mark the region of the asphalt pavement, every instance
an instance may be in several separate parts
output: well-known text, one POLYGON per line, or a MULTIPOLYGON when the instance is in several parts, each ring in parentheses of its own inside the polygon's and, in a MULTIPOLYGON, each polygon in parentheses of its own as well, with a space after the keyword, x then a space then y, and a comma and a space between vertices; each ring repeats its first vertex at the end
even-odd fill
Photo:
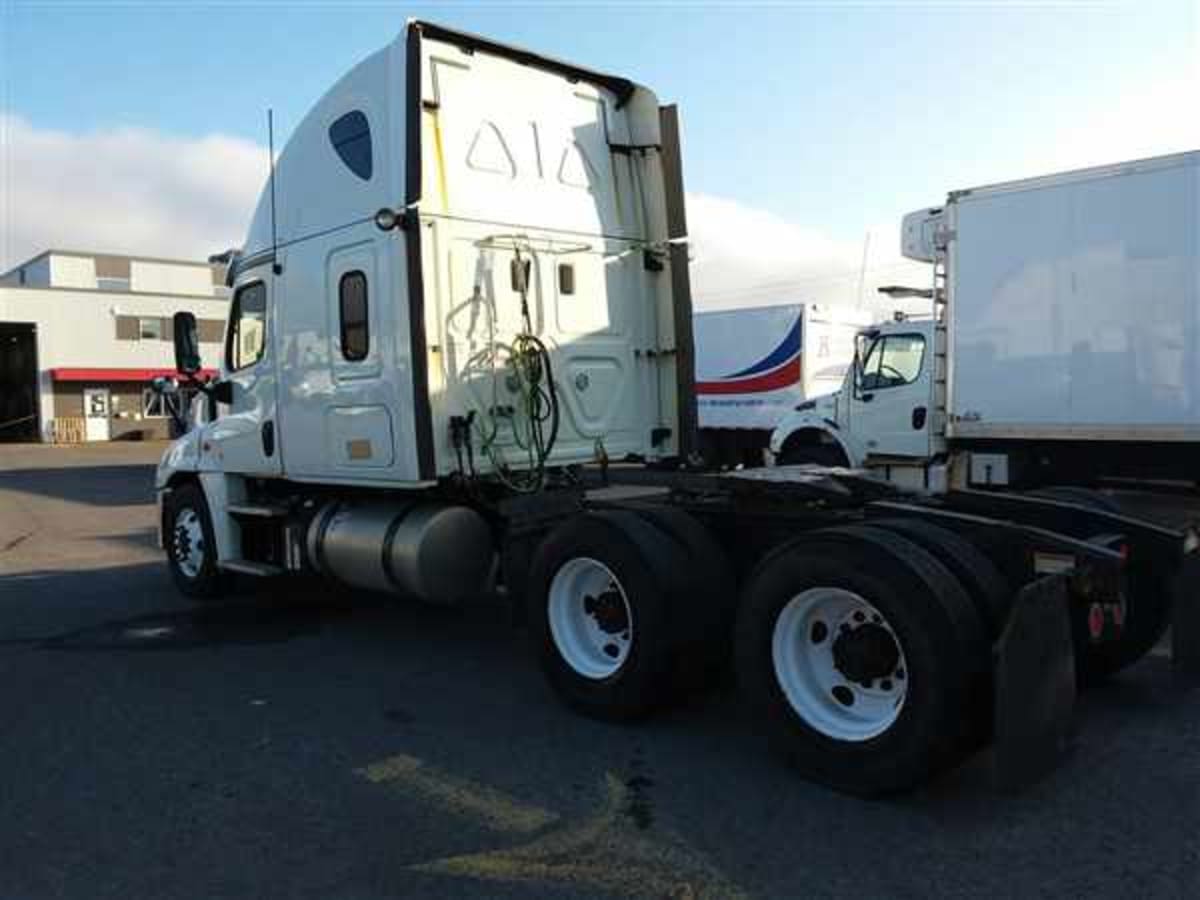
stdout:
POLYGON ((1200 691, 1173 684, 1164 649, 1078 702, 1075 752, 1052 777, 1014 797, 991 791, 986 753, 916 794, 875 803, 852 799, 802 781, 768 752, 729 685, 638 726, 611 726, 578 718, 559 706, 536 670, 523 638, 496 605, 446 609, 334 591, 319 583, 245 592, 213 607, 193 608, 174 592, 154 540, 152 470, 162 445, 114 444, 72 448, 0 445, 0 898, 315 898, 591 896, 700 897, 1196 897, 1200 891, 1200 691))

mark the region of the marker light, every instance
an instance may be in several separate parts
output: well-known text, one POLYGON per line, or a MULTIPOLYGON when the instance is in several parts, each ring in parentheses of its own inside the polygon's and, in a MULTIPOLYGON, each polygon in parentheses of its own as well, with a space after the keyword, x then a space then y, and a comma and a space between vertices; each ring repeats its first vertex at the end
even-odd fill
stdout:
POLYGON ((394 229, 400 224, 400 218, 396 211, 387 207, 379 209, 375 214, 374 221, 377 227, 383 231, 389 231, 394 229))

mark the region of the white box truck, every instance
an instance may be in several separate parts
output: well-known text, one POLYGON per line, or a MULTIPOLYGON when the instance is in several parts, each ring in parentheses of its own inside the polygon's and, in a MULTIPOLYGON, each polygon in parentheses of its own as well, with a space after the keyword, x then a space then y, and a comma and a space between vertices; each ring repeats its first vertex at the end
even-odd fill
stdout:
POLYGON ((806 303, 788 303, 750 308, 697 312, 693 320, 700 453, 711 466, 761 465, 771 432, 780 419, 803 401, 839 389, 854 352, 854 338, 860 328, 870 322, 870 314, 856 309, 806 303))
MULTIPOLYGON (((773 457, 778 463, 829 462, 830 447, 840 465, 871 469, 897 484, 965 497, 978 487, 990 491, 983 500, 993 512, 1006 496, 1038 494, 1116 510, 1115 498, 1094 489, 1108 485, 1162 489, 1171 480, 1190 492, 1200 479, 1200 153, 1193 152, 951 192, 945 205, 906 215, 901 231, 904 256, 931 264, 931 287, 918 292, 932 299, 932 315, 921 320, 902 317, 861 333, 858 358, 841 391, 784 416, 772 437, 773 457)), ((1107 674, 1138 658, 1160 637, 1169 619, 1169 593, 1163 589, 1130 610, 1123 628, 1126 639, 1096 658, 1093 674, 1107 674)))
MULTIPOLYGON (((750 707, 793 762, 812 778, 860 794, 894 791, 919 783, 991 739, 1003 781, 1020 782, 1058 757, 1073 698, 1072 659, 1094 646, 1072 647, 1068 625, 1081 609, 1100 615, 1120 604, 1124 542, 1166 574, 1183 561, 1184 534, 1086 509, 1058 532, 910 498, 855 474, 762 469, 730 476, 688 470, 695 430, 690 298, 677 117, 633 81, 415 20, 335 84, 296 128, 280 156, 228 278, 232 293, 223 365, 215 381, 200 384, 195 318, 180 312, 173 333, 182 380, 203 391, 208 415, 169 448, 156 471, 162 545, 175 585, 190 598, 209 599, 228 591, 231 575, 282 579, 320 574, 361 589, 391 592, 433 603, 506 602, 527 627, 534 654, 553 688, 573 708, 600 718, 633 718, 659 708, 733 654, 750 707), (655 485, 653 494, 597 495, 588 485, 623 480, 655 485)), ((1103 627, 1092 635, 1096 647, 1113 638, 1103 627)))

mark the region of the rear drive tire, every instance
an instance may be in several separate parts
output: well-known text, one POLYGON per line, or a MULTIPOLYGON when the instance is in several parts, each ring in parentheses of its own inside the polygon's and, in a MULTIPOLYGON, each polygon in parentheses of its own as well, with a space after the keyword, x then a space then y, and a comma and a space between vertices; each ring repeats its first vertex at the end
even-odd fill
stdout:
POLYGON ((657 505, 632 508, 637 515, 677 544, 687 558, 686 566, 672 573, 673 595, 677 598, 671 616, 681 636, 674 655, 677 674, 686 682, 704 687, 717 680, 728 667, 732 649, 732 635, 737 602, 737 585, 732 564, 721 546, 705 526, 691 514, 674 507, 657 505))
MULTIPOLYGON (((986 554, 969 540, 944 527, 925 520, 913 518, 871 520, 872 527, 884 528, 913 542, 935 557, 965 589, 984 628, 989 643, 994 643, 1004 628, 1016 594, 1008 580, 986 554)), ((991 666, 979 672, 972 682, 968 710, 971 732, 970 745, 975 746, 983 745, 994 732, 994 685, 991 666)))
POLYGON ((230 578, 218 568, 215 536, 210 513, 203 491, 198 484, 189 483, 173 489, 166 499, 164 514, 164 540, 168 564, 173 581, 180 592, 191 599, 208 601, 228 593, 230 578))
POLYGON ((586 715, 606 720, 628 720, 645 716, 663 704, 671 694, 673 655, 681 637, 672 630, 672 578, 686 569, 689 560, 679 546, 629 510, 581 513, 553 530, 536 551, 530 570, 527 615, 534 651, 551 686, 570 707, 586 715))
POLYGON ((967 708, 970 682, 987 663, 987 647, 980 621, 964 589, 937 560, 911 542, 880 529, 857 527, 814 532, 776 549, 757 566, 744 589, 736 636, 737 670, 747 703, 757 714, 774 746, 805 776, 851 794, 874 795, 909 789, 959 761, 968 746, 967 708))
MULTIPOLYGON (((1154 571, 1150 563, 1133 557, 1128 564, 1126 581, 1127 595, 1125 621, 1118 640, 1095 644, 1088 639, 1087 604, 1072 603, 1072 631, 1075 641, 1077 679, 1084 686, 1101 682, 1138 661, 1150 651, 1162 637, 1170 623, 1175 591, 1170 579, 1154 571)), ((1035 490, 1033 495, 1119 514, 1123 512, 1119 505, 1109 497, 1097 491, 1073 486, 1061 486, 1035 490)))
POLYGON ((925 520, 912 518, 870 520, 870 526, 887 529, 913 542, 937 558, 962 585, 970 596, 979 615, 987 629, 988 638, 993 641, 998 637, 1006 622, 1014 597, 1014 589, 990 558, 969 540, 944 527, 925 520))

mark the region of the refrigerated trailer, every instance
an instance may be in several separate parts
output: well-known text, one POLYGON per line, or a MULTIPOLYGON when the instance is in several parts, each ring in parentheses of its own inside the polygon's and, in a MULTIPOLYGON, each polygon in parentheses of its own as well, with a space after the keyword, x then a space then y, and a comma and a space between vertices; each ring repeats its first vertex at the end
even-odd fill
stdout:
POLYGON ((1072 660, 1112 640, 1128 556, 1165 574, 1180 567, 1189 535, 1087 507, 1050 529, 1042 519, 1061 506, 1037 503, 997 517, 947 498, 914 498, 856 473, 782 469, 719 476, 689 469, 695 435, 690 293, 677 116, 630 80, 414 20, 395 42, 367 58, 330 89, 295 130, 276 163, 241 250, 230 257, 231 304, 223 365, 216 381, 200 383, 194 316, 177 315, 174 335, 181 380, 202 390, 206 415, 165 453, 156 474, 163 549, 176 586, 198 601, 220 596, 234 575, 285 579, 320 574, 352 586, 438 603, 506 602, 527 627, 535 656, 556 692, 573 708, 598 718, 631 719, 653 712, 705 680, 733 655, 748 703, 788 757, 812 778, 861 794, 904 789, 941 771, 981 745, 994 745, 1000 777, 1012 783, 1044 769, 1062 751, 1074 689, 1072 660), (1080 609, 1096 627, 1076 645, 1068 632, 1080 609), (623 481, 649 484, 635 497, 594 488, 623 481))
POLYGON ((859 329, 871 321, 870 314, 853 308, 805 303, 786 303, 759 307, 697 312, 693 319, 700 456, 712 467, 760 466, 773 429, 784 415, 806 400, 839 389, 853 355, 854 339, 859 329))

